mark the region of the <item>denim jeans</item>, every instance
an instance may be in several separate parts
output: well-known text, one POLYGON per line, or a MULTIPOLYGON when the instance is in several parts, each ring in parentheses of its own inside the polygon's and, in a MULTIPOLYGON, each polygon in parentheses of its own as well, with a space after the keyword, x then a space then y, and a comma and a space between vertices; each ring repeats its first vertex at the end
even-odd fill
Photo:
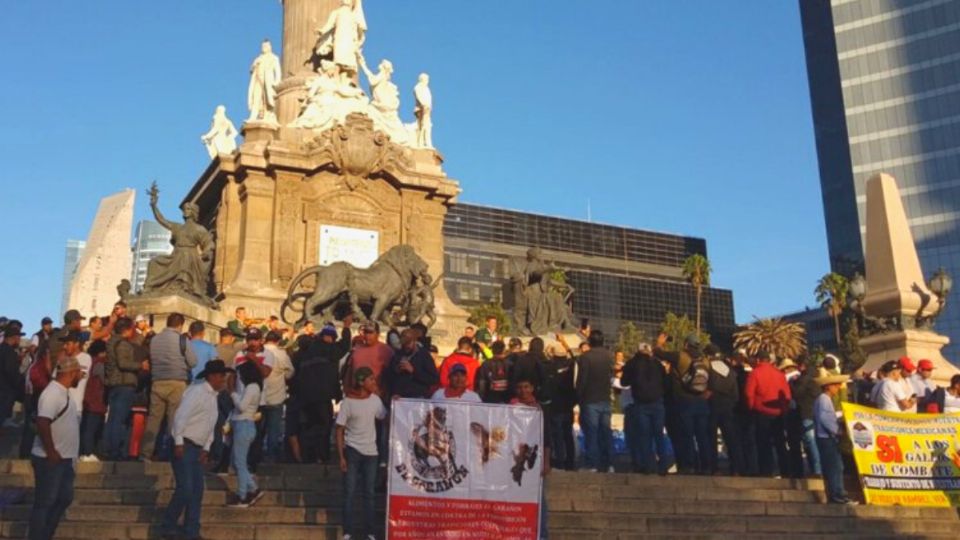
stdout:
POLYGON ((235 420, 231 422, 233 439, 232 451, 233 465, 238 477, 238 484, 237 495, 242 500, 249 494, 258 490, 257 485, 249 469, 248 458, 249 452, 257 433, 256 423, 250 420, 235 420))
POLYGON ((631 451, 643 474, 666 473, 670 466, 668 458, 667 441, 664 431, 665 423, 665 408, 662 399, 651 403, 636 403, 631 408, 631 421, 634 425, 636 446, 631 451))
POLYGON ((87 412, 82 413, 81 429, 80 450, 80 455, 92 455, 96 454, 98 445, 104 424, 104 414, 87 412))
POLYGON ((276 461, 282 456, 283 448, 283 433, 284 429, 283 420, 283 404, 279 405, 265 405, 260 408, 265 431, 266 447, 266 456, 276 461))
POLYGON ((174 493, 169 504, 166 509, 161 527, 164 534, 177 535, 180 516, 184 514, 184 524, 182 530, 182 535, 188 538, 200 538, 200 521, 202 502, 204 490, 204 471, 199 459, 203 448, 185 441, 183 458, 179 459, 174 457, 171 462, 176 484, 174 493))
POLYGON ((559 469, 574 470, 576 462, 576 449, 573 434, 573 411, 569 408, 564 408, 551 411, 549 418, 550 439, 552 443, 551 450, 551 464, 559 469))
POLYGON ((33 540, 48 540, 53 538, 60 521, 73 500, 75 471, 73 459, 64 459, 55 465, 48 462, 46 458, 31 456, 31 462, 34 474, 35 484, 34 502, 30 516, 28 539, 33 540))
POLYGON ((807 456, 807 460, 813 475, 822 475, 822 468, 818 446, 816 443, 814 419, 805 419, 802 421, 803 431, 803 445, 807 456))
POLYGON ((132 412, 132 407, 136 391, 134 387, 128 386, 116 386, 109 390, 108 416, 105 432, 106 447, 105 451, 107 459, 115 461, 121 460, 127 457, 129 452, 128 448, 130 435, 130 429, 129 424, 132 412))
POLYGON ((611 429, 611 406, 609 402, 581 404, 580 416, 585 446, 584 467, 588 469, 595 469, 605 472, 611 465, 612 434, 611 429))
POLYGON ((369 527, 375 522, 374 501, 378 462, 378 456, 369 456, 362 454, 348 445, 345 449, 347 464, 347 473, 343 476, 344 488, 343 525, 345 531, 354 530, 353 538, 365 538, 369 527), (363 519, 359 527, 355 526, 354 511, 354 502, 358 488, 360 486, 363 505, 363 519))
POLYGON ((826 493, 828 502, 844 502, 847 498, 843 485, 843 463, 841 454, 839 448, 839 441, 835 438, 818 438, 816 440, 820 456, 826 493))
POLYGON ((716 433, 711 437, 709 428, 710 424, 710 412, 709 403, 704 399, 696 398, 692 399, 679 399, 677 402, 680 415, 681 441, 675 441, 678 455, 678 464, 681 472, 691 472, 710 473, 713 468, 711 461, 712 455, 715 451, 716 439, 716 433))

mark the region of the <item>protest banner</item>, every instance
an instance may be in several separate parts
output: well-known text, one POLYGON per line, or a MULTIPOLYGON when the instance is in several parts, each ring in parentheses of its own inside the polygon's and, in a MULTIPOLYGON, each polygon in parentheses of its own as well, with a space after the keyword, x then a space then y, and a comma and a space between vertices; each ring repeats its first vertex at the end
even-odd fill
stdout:
POLYGON ((393 402, 390 421, 387 538, 427 540, 432 538, 459 539, 535 540, 539 537, 539 518, 543 460, 542 415, 539 409, 530 407, 466 403, 458 401, 437 402, 401 399, 393 402))
POLYGON ((845 422, 853 444, 855 460, 867 503, 879 505, 932 506, 946 507, 960 505, 960 414, 913 414, 888 412, 849 403, 843 403, 845 422))

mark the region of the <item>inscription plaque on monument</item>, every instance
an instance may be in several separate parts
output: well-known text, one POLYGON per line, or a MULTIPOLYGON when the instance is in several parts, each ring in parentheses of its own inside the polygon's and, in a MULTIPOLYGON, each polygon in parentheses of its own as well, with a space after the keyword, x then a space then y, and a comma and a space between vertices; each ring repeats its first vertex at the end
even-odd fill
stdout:
POLYGON ((346 262, 358 268, 367 268, 375 262, 379 256, 379 232, 377 231, 327 225, 320 225, 319 264, 325 266, 337 262, 346 262))

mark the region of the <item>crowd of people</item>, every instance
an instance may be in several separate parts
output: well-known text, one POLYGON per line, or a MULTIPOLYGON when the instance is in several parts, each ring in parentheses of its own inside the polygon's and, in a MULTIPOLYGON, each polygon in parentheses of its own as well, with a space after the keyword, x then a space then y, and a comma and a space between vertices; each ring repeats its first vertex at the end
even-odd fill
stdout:
POLYGON ((73 461, 124 460, 171 461, 177 486, 162 523, 166 535, 198 539, 204 474, 234 471, 239 480, 230 507, 254 506, 262 496, 255 474, 260 462, 322 463, 339 466, 345 474, 344 521, 352 528, 355 493, 363 499, 363 519, 352 537, 370 539, 375 489, 385 481, 389 409, 395 397, 538 406, 544 411, 545 468, 614 473, 614 467, 642 474, 718 474, 794 478, 823 476, 829 503, 851 504, 843 490, 842 421, 838 421, 840 399, 863 401, 892 412, 960 413, 960 375, 945 389, 932 384, 932 363, 904 358, 887 363, 875 376, 851 384, 832 355, 816 367, 760 352, 726 354, 691 335, 675 347, 664 334, 632 351, 612 351, 601 331, 585 329, 575 349, 560 335, 550 342, 501 337, 494 316, 479 331, 468 326, 450 356, 441 357, 425 326, 383 330, 374 322, 360 323, 355 336, 352 318, 317 329, 310 322, 298 333, 283 329, 276 318, 252 325, 242 307, 214 344, 207 340, 207 326, 172 313, 162 330, 154 332, 147 317, 130 318, 120 301, 108 317, 86 319, 74 309, 66 312, 60 329, 44 318, 40 330, 26 343, 20 321, 0 320, 5 340, 0 345, 0 420, 6 428, 22 429, 21 456, 32 460, 37 482, 29 538, 50 538, 72 497, 73 461), (622 412, 627 456, 616 459, 611 421, 615 407, 622 412), (22 402, 23 420, 13 418, 13 403, 22 402))

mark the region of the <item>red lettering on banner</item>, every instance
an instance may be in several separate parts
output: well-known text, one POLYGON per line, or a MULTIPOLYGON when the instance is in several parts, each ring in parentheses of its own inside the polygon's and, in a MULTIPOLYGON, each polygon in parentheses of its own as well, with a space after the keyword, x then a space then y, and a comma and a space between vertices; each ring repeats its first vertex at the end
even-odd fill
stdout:
POLYGON ((512 503, 496 501, 470 500, 391 496, 389 501, 388 540, 405 540, 409 539, 426 540, 433 539, 456 540, 536 540, 539 526, 539 503, 512 503))

